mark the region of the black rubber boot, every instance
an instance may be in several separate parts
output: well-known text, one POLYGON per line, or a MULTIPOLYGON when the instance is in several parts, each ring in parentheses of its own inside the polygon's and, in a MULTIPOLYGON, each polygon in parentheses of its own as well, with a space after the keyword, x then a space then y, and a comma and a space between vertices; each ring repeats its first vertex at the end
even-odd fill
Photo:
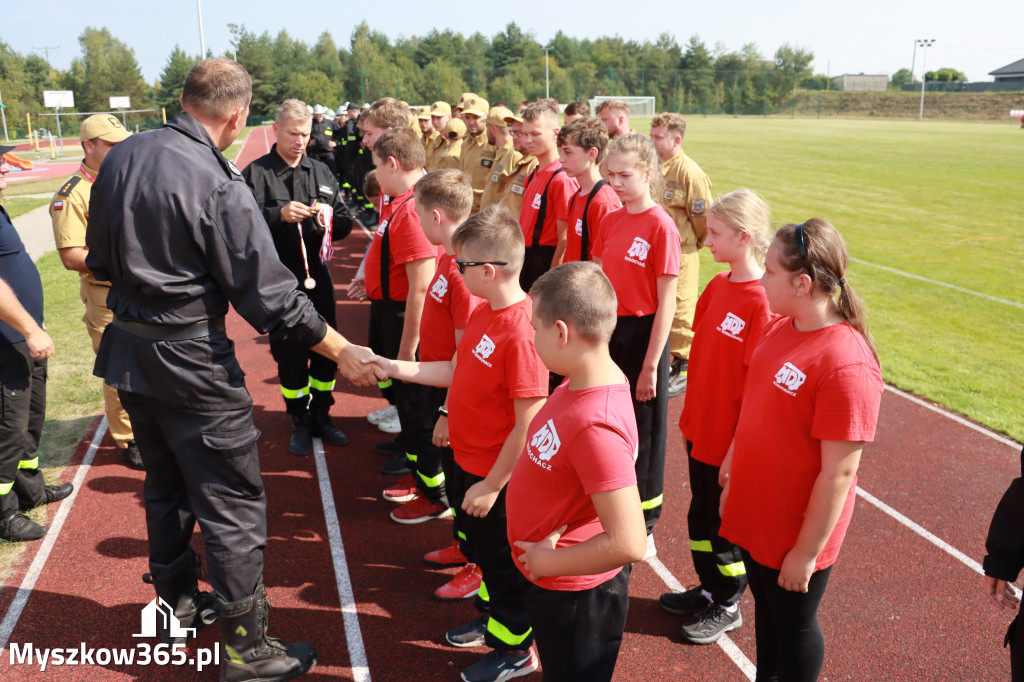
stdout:
POLYGON ((308 672, 317 664, 317 653, 315 647, 309 642, 288 643, 267 635, 269 604, 266 599, 264 586, 261 578, 253 595, 234 602, 224 602, 218 598, 217 604, 224 648, 221 661, 221 682, 279 681, 288 680, 308 672))
POLYGON ((312 451, 312 447, 311 416, 307 413, 300 416, 292 416, 293 428, 291 437, 289 443, 289 451, 296 456, 308 456, 312 451))
POLYGON ((325 444, 333 446, 343 446, 349 444, 349 438, 341 431, 333 425, 327 412, 318 410, 311 413, 311 420, 312 434, 321 438, 325 444))
MULTIPOLYGON (((154 586, 157 596, 174 610, 174 614, 183 628, 198 628, 216 619, 215 604, 215 595, 211 592, 203 592, 199 590, 198 581, 201 571, 201 559, 190 546, 181 556, 169 565, 162 565, 150 562, 150 573, 144 574, 143 581, 154 586)), ((160 621, 159 637, 163 644, 185 644, 191 636, 172 636, 166 621, 160 621)))

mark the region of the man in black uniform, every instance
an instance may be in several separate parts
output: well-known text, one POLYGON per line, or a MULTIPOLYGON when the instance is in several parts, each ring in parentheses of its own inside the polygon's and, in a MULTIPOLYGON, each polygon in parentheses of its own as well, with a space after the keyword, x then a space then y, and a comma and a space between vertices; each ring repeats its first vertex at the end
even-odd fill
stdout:
MULTIPOLYGON (((311 129, 311 118, 304 102, 290 98, 280 105, 273 127, 276 142, 269 152, 246 167, 243 176, 250 187, 269 227, 278 255, 295 277, 296 287, 312 300, 316 310, 332 327, 336 326, 334 288, 325 257, 329 255, 330 240, 346 237, 353 225, 335 177, 325 165, 303 154, 311 129), (323 216, 328 212, 333 214, 332 234, 328 237, 323 216), (314 204, 320 204, 325 208, 312 212, 314 204)), ((350 440, 331 423, 329 416, 337 366, 334 362, 300 343, 283 339, 271 339, 271 352, 277 364, 286 410, 293 420, 293 430, 289 445, 291 454, 302 456, 312 453, 312 435, 320 436, 326 444, 344 446, 350 440)))
POLYGON ((336 171, 334 157, 334 150, 336 144, 333 138, 332 122, 325 119, 326 108, 318 104, 313 109, 312 124, 310 138, 307 144, 307 154, 311 157, 326 164, 333 175, 336 171))
POLYGON ((111 281, 108 303, 115 316, 99 344, 95 373, 117 388, 132 421, 146 470, 144 493, 152 572, 145 577, 188 628, 200 625, 199 614, 206 606, 196 584, 196 558, 188 544, 197 520, 203 533, 209 577, 222 627, 222 680, 289 679, 315 666, 316 652, 310 643, 288 644, 266 634, 267 606, 262 576, 266 533, 266 497, 260 471, 251 401, 223 322, 229 304, 258 331, 305 345, 337 361, 344 376, 362 386, 376 383, 361 361, 370 351, 348 343, 317 314, 310 300, 295 288, 294 277, 276 256, 271 236, 252 194, 235 167, 222 155, 245 125, 252 85, 244 67, 224 58, 201 61, 188 73, 181 96, 182 112, 160 130, 141 133, 118 145, 107 157, 93 187, 87 238, 87 264, 98 279, 111 281))

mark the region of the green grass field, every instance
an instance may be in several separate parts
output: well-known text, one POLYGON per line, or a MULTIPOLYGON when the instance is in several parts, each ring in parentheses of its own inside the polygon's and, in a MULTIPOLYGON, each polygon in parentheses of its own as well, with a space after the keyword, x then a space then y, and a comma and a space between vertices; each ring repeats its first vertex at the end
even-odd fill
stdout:
MULTIPOLYGON (((743 185, 757 191, 770 203, 777 225, 818 217, 831 221, 845 237, 853 259, 847 279, 866 298, 886 380, 1024 442, 1024 279, 1017 273, 1024 258, 1024 214, 1021 210, 1020 160, 1024 154, 1024 132, 1015 126, 944 122, 723 118, 689 118, 684 149, 711 177, 715 197, 743 185), (1005 301, 1001 302, 942 286, 940 282, 1005 301), (930 283, 875 267, 880 266, 937 282, 930 283)), ((723 268, 702 251, 702 284, 723 268)), ((633 128, 647 134, 650 124, 638 120, 633 128)))

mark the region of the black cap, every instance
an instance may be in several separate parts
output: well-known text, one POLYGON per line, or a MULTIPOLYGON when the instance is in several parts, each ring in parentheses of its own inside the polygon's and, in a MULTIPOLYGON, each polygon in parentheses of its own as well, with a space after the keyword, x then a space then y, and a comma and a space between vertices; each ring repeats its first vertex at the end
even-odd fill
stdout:
POLYGON ((360 108, 359 104, 353 101, 349 101, 346 106, 346 110, 351 110, 355 109, 356 110, 360 109, 360 108))

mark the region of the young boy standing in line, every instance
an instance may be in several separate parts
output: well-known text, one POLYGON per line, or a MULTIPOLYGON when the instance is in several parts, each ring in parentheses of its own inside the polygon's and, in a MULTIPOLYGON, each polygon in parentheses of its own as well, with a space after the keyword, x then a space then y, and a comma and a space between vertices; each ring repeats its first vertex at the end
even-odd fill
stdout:
POLYGON ((487 300, 473 312, 452 362, 395 362, 377 357, 373 360, 393 378, 436 386, 449 386, 449 432, 456 465, 447 489, 452 504, 464 513, 460 518, 470 556, 479 564, 490 600, 490 612, 445 634, 448 643, 460 647, 490 646, 495 650, 462 672, 464 682, 487 682, 525 675, 537 669, 530 624, 525 609, 523 584, 508 543, 505 508, 505 485, 526 442, 528 424, 543 404, 547 393, 548 371, 534 349, 530 299, 518 284, 524 251, 523 237, 513 215, 499 207, 474 214, 452 236, 457 266, 470 292, 487 300))
POLYGON ((622 638, 628 607, 628 586, 632 562, 642 560, 646 545, 645 525, 633 466, 638 443, 629 382, 609 355, 608 343, 616 324, 616 296, 611 284, 596 263, 566 263, 540 277, 530 292, 534 300, 533 322, 537 352, 551 371, 566 376, 531 423, 524 455, 519 458, 508 485, 508 536, 518 568, 530 581, 525 601, 547 680, 611 681, 622 638))
POLYGON ((620 208, 621 202, 608 182, 601 178, 599 167, 603 160, 608 142, 608 135, 602 123, 595 118, 585 118, 572 121, 558 131, 559 160, 567 175, 577 181, 580 190, 570 198, 567 235, 567 245, 564 262, 583 261, 591 260, 590 255, 596 252, 597 232, 605 215, 620 208))
POLYGON ((545 100, 529 104, 523 112, 523 135, 527 152, 536 157, 539 166, 528 178, 519 220, 526 243, 526 254, 520 281, 522 288, 527 291, 540 275, 561 263, 565 252, 567 235, 568 206, 571 195, 579 189, 576 181, 565 175, 558 159, 557 135, 559 131, 558 109, 545 100))

